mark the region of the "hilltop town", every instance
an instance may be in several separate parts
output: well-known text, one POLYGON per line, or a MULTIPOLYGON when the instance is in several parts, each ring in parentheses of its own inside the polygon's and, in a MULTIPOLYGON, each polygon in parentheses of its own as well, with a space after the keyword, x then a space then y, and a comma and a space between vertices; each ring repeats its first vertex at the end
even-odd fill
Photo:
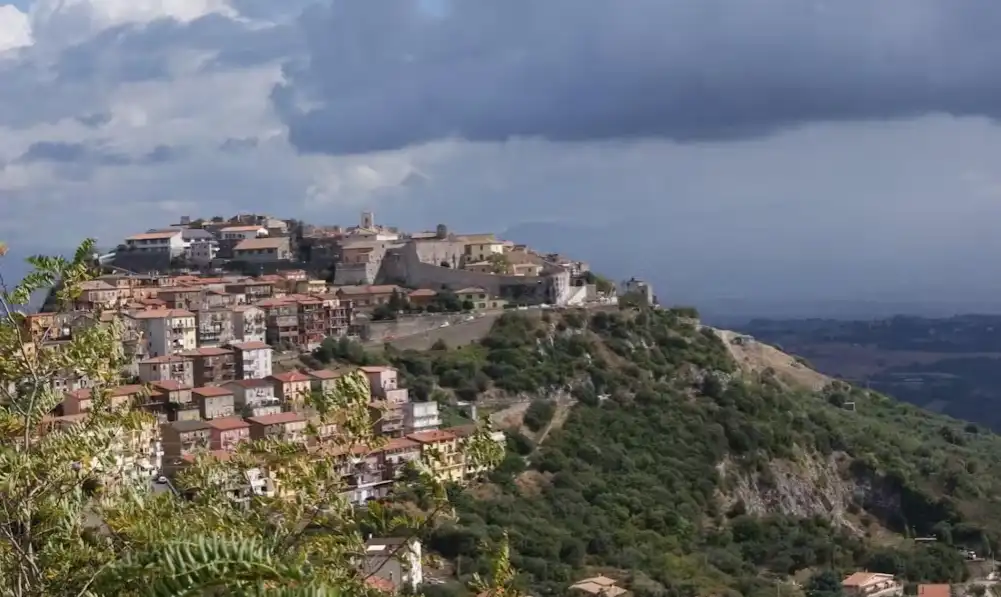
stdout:
MULTIPOLYGON (((592 273, 586 263, 496 238, 493 234, 453 234, 442 224, 436 231, 408 233, 377 225, 371 212, 364 212, 359 225, 322 227, 257 215, 207 220, 184 218, 177 225, 130 235, 113 252, 94 256, 104 274, 85 282, 70 311, 43 310, 23 317, 23 334, 38 346, 67 341, 98 314, 123 321, 124 377, 131 383, 111 389, 109 408, 130 403, 156 416, 157 424, 141 437, 143 456, 121 463, 117 474, 164 483, 203 451, 223 459, 245 440, 275 437, 290 441, 307 441, 305 430, 316 419, 302 406, 310 392, 329 390, 351 368, 327 369, 307 356, 328 341, 369 339, 377 322, 427 318, 429 314, 453 314, 466 318, 513 309, 582 307, 615 304, 619 298, 615 285, 592 273), (303 367, 299 354, 318 368, 303 367), (291 367, 276 358, 291 355, 291 367)), ((454 455, 439 473, 457 482, 478 472, 466 463, 459 444, 471 427, 443 428, 437 401, 415 402, 392 366, 360 367, 369 384, 372 418, 377 434, 389 439, 385 446, 364 455, 365 473, 346 467, 346 497, 355 504, 387 494, 402 464, 428 448, 454 455)), ((44 423, 51 430, 81 421, 96 404, 91 389, 97 382, 70 370, 51 378, 52 389, 64 397, 44 423)), ((273 492, 265 473, 247 481, 245 492, 273 492)), ((634 279, 622 289, 653 302, 652 291, 634 279)))

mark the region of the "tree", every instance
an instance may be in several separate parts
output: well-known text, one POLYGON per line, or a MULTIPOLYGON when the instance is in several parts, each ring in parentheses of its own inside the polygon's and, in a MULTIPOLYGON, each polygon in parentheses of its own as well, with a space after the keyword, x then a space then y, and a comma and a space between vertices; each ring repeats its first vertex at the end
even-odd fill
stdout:
POLYGON ((831 570, 823 570, 812 575, 807 584, 805 591, 807 597, 841 597, 842 593, 841 580, 835 572, 831 570))
MULTIPOLYGON (((339 378, 332 391, 312 394, 306 401, 320 424, 335 424, 339 432, 329 443, 293 443, 271 440, 246 443, 225 460, 203 452, 175 478, 171 491, 151 492, 148 479, 136 475, 132 463, 141 458, 157 422, 137 404, 111 405, 109 389, 121 383, 122 327, 115 313, 87 313, 69 342, 48 343, 52 329, 34 330, 15 306, 26 303, 33 292, 56 285, 58 316, 69 314, 83 282, 92 275, 87 264, 94 241, 83 242, 73 258, 32 257, 33 272, 11 289, 0 279, 0 555, 0 595, 22 597, 56 595, 286 595, 367 594, 366 576, 356 564, 364 556, 362 530, 375 528, 398 535, 418 535, 452 512, 448 486, 434 474, 436 455, 428 452, 415 466, 409 489, 421 491, 423 508, 388 514, 382 507, 352 508, 345 500, 343 474, 352 472, 351 456, 378 449, 382 440, 374 435, 368 409, 370 390, 365 376, 358 371, 339 378), (78 420, 51 425, 50 413, 62 399, 48 381, 69 370, 93 381, 94 408, 78 420), (265 471, 276 489, 233 500, 233 488, 243 488, 247 473, 265 471)), ((496 465, 503 452, 483 431, 471 435, 463 449, 474 464, 496 465)))

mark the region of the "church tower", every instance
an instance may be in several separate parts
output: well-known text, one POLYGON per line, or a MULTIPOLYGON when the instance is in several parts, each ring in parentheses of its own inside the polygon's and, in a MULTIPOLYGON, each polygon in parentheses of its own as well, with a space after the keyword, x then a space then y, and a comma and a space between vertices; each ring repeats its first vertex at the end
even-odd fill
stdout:
POLYGON ((369 211, 363 211, 361 215, 361 228, 368 229, 374 228, 374 217, 373 212, 369 211))

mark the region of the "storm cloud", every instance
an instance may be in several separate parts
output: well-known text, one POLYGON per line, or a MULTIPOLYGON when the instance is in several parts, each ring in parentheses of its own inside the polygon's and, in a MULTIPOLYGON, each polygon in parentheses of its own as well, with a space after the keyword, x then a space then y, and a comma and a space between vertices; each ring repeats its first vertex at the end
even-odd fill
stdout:
POLYGON ((502 141, 517 137, 541 137, 556 142, 651 137, 680 141, 723 140, 761 136, 809 122, 890 119, 937 113, 996 117, 1001 111, 1001 83, 995 67, 1001 57, 1001 3, 979 0, 554 0, 453 1, 443 16, 432 16, 418 9, 418 3, 395 0, 333 0, 330 6, 308 10, 303 22, 310 60, 289 62, 284 83, 275 88, 272 99, 290 130, 290 139, 301 152, 344 154, 393 149, 454 136, 474 141, 502 141))

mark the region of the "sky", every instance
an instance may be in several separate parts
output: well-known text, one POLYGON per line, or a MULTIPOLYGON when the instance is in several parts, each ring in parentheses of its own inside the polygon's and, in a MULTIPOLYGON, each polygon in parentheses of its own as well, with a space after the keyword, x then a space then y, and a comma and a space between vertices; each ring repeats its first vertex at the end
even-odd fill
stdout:
POLYGON ((978 0, 470 0, 19 0, 0 4, 0 235, 14 253, 68 247, 87 235, 110 247, 126 235, 175 221, 180 215, 207 216, 256 211, 321 223, 354 223, 362 209, 373 209, 379 223, 421 229, 442 222, 459 231, 492 230, 581 256, 616 279, 634 275, 652 280, 662 301, 707 304, 731 301, 814 304, 844 301, 1001 305, 1001 150, 1000 3, 978 0))

